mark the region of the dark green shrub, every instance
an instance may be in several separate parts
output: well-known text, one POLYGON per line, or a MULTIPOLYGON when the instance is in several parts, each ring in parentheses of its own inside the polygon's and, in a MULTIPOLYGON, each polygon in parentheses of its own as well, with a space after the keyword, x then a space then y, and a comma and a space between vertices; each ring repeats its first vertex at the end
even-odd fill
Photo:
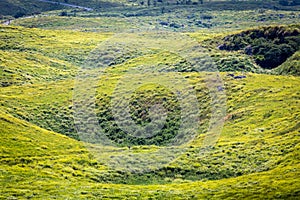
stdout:
POLYGON ((19 11, 21 12, 17 12, 14 16, 15 18, 19 18, 25 16, 27 14, 25 12, 19 11))
POLYGON ((276 26, 274 27, 265 27, 258 29, 250 30, 237 34, 228 36, 224 38, 224 44, 218 46, 220 50, 234 51, 244 50, 245 54, 253 56, 255 62, 263 68, 267 69, 271 69, 275 68, 283 63, 299 49, 300 43, 300 38, 299 31, 298 27, 286 27, 276 26))
POLYGON ((68 13, 65 11, 64 11, 60 13, 60 16, 68 16, 68 13))

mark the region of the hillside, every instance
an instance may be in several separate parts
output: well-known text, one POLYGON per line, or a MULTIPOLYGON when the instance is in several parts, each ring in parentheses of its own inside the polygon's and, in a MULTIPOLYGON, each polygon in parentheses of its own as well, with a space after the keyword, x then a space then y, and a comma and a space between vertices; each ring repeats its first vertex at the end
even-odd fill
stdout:
MULTIPOLYGON (((9 26, 0 24, 0 199, 297 199, 300 194, 300 128, 299 23, 298 6, 279 5, 278 1, 267 1, 263 3, 254 1, 233 2, 229 1, 191 2, 168 3, 164 1, 149 6, 137 1, 109 1, 111 8, 96 7, 103 1, 92 1, 68 0, 63 2, 94 8, 89 11, 80 9, 52 8, 37 4, 37 10, 45 12, 30 18, 19 18, 11 21, 9 26), (114 7, 117 2, 126 5, 114 7)), ((28 13, 33 14, 30 2, 6 0, 11 4, 28 7, 28 13)))
POLYGON ((57 0, 21 0, 23 1, 17 0, 2 0, 0 3, 1 10, 0 11, 0 19, 7 19, 18 18, 26 16, 30 16, 40 14, 43 12, 50 11, 69 9, 75 9, 87 11, 90 11, 94 9, 107 8, 115 7, 120 6, 121 2, 117 1, 99 1, 94 0, 86 1, 76 0, 72 1, 64 0, 59 1, 57 0))
MULTIPOLYGON (((173 162, 153 171, 135 174, 134 171, 128 172, 124 169, 114 169, 108 157, 117 156, 116 152, 121 150, 121 154, 124 159, 131 154, 146 154, 150 150, 145 151, 146 146, 140 146, 130 149, 118 148, 99 155, 91 152, 94 147, 88 145, 86 148, 83 144, 38 127, 4 113, 1 114, 1 169, 3 198, 14 197, 50 198, 58 197, 83 198, 91 197, 98 198, 103 195, 107 197, 133 197, 137 195, 143 197, 165 197, 180 196, 184 198, 196 197, 200 198, 207 197, 221 198, 247 196, 251 198, 267 197, 272 198, 285 198, 298 196, 299 180, 294 178, 299 176, 299 118, 299 106, 297 105, 299 93, 299 78, 284 77, 280 76, 274 78, 272 75, 261 75, 247 74, 247 78, 243 80, 234 80, 225 77, 228 94, 228 117, 220 137, 214 148, 204 154, 200 153, 203 136, 196 140, 190 148, 173 162), (123 183, 119 186, 110 183, 123 183), (124 183, 135 184, 130 186, 124 183)), ((17 93, 20 88, 10 88, 10 95, 3 91, 1 99, 15 99, 19 102, 23 101, 17 93)), ((19 110, 23 105, 19 103, 15 109, 19 110)), ((48 106, 36 99, 40 105, 48 106)), ((51 84, 49 88, 58 89, 51 84)), ((45 97, 52 93, 46 92, 45 97)), ((38 90, 31 86, 31 90, 38 90)), ((39 90, 43 87, 38 85, 39 90)), ((53 115, 58 117, 59 113, 53 115)), ((39 99, 43 99, 42 94, 39 99)))
MULTIPOLYGON (((101 171, 108 170, 98 161, 93 159, 82 144, 59 135, 39 128, 26 122, 16 119, 5 113, 1 113, 1 160, 1 198, 19 198, 48 199, 57 198, 62 199, 67 198, 72 199, 91 198, 93 199, 102 198, 179 198, 183 199, 190 198, 238 198, 247 196, 248 199, 257 198, 270 198, 278 198, 283 199, 297 197, 299 194, 299 180, 294 178, 299 176, 299 145, 293 145, 298 143, 295 131, 267 139, 267 134, 260 132, 260 137, 252 140, 249 144, 251 147, 245 149, 257 148, 261 149, 261 146, 271 150, 272 157, 284 154, 284 159, 275 161, 278 167, 247 175, 239 176, 236 178, 229 178, 216 181, 200 181, 184 183, 178 177, 173 184, 155 185, 130 185, 102 183, 95 179, 101 171), (285 137, 287 140, 280 140, 285 137), (274 143, 274 140, 281 143, 274 143)), ((230 143, 226 145, 225 140, 220 144, 223 150, 228 150, 234 146, 240 148, 244 145, 245 140, 240 144, 230 143)), ((215 151, 215 159, 220 153, 217 147, 215 151)), ((250 163, 250 160, 244 164, 250 163)))
POLYGON ((80 0, 26 0, 22 1, 18 0, 2 0, 0 3, 1 10, 0 11, 0 20, 4 20, 36 15, 49 11, 59 11, 63 17, 67 15, 66 10, 74 15, 78 12, 84 12, 86 16, 92 14, 113 16, 114 17, 123 14, 127 17, 142 16, 148 16, 159 15, 171 12, 178 9, 196 9, 215 10, 222 11, 226 10, 231 11, 233 10, 238 11, 242 11, 258 9, 292 10, 299 11, 300 7, 299 3, 293 3, 290 5, 283 5, 277 1, 272 0, 264 1, 256 1, 250 0, 237 2, 229 0, 211 0, 207 1, 189 0, 180 0, 176 1, 172 0, 111 0, 90 0, 86 1, 80 0))
MULTIPOLYGON (((2 27, 2 31, 6 32, 5 36, 15 37, 12 41, 18 43, 18 34, 22 35, 23 44, 16 45, 5 42, 6 46, 2 48, 2 66, 4 65, 2 76, 7 77, 9 72, 18 77, 19 82, 12 82, 1 89, 1 155, 2 197, 50 198, 59 197, 77 198, 122 197, 132 198, 137 197, 170 198, 174 197, 189 198, 219 198, 248 196, 250 198, 258 198, 262 196, 270 198, 280 198, 297 197, 299 182, 295 177, 299 176, 299 108, 298 103, 300 79, 295 77, 243 73, 244 79, 236 79, 225 73, 221 73, 227 97, 227 107, 224 127, 214 147, 202 153, 205 134, 201 134, 187 147, 183 146, 175 160, 162 166, 147 166, 132 164, 137 170, 120 165, 114 162, 126 162, 131 157, 152 156, 156 163, 160 162, 160 157, 153 153, 161 151, 165 148, 158 138, 154 138, 153 142, 142 144, 127 141, 120 146, 104 149, 96 144, 85 144, 46 130, 52 130, 78 139, 82 138, 72 131, 74 112, 72 105, 74 86, 73 76, 82 62, 79 58, 84 54, 84 47, 88 50, 96 47, 91 41, 101 41, 110 36, 90 33, 88 37, 73 32, 41 31, 37 29, 11 28, 2 27), (58 64, 46 70, 53 73, 42 74, 46 65, 36 65, 34 61, 27 61, 25 48, 42 63, 52 61, 58 64), (12 53, 18 56, 19 68, 17 71, 14 65, 7 65, 12 58, 4 56, 12 53), (25 70, 32 77, 30 83, 21 81, 25 70), (26 34, 34 36, 34 40, 26 40, 26 34), (68 45, 72 45, 73 52, 68 50, 68 45), (57 79, 62 72, 67 75, 57 79), (141 167, 151 169, 140 171, 141 167), (29 66, 36 66, 31 71, 29 66), (64 50, 71 54, 66 56, 64 50), (43 49, 35 48, 42 45, 43 49), (76 44, 80 50, 76 50, 76 44), (100 154, 98 148, 102 149, 100 154)), ((102 121, 104 129, 110 119, 106 105, 106 100, 112 93, 111 89, 123 75, 125 70, 144 63, 145 71, 148 62, 161 68, 183 62, 175 56, 166 52, 146 51, 140 55, 133 52, 132 56, 106 71, 104 81, 99 83, 97 99, 97 118, 102 121)), ((205 72, 180 71, 196 89, 196 95, 202 103, 200 107, 202 113, 207 113, 206 109, 211 109, 203 84, 205 72)), ((149 85, 138 90, 135 97, 144 96, 133 108, 138 112, 132 117, 138 121, 144 105, 154 93, 164 94, 164 89, 149 85)), ((172 123, 176 121, 176 102, 170 95, 169 103, 171 112, 175 112, 169 127, 176 128, 172 123)), ((203 115, 200 130, 204 132, 208 127, 207 115, 203 115)), ((116 129, 112 141, 118 138, 116 129)), ((236 76, 242 73, 236 72, 236 76)))
POLYGON ((294 54, 285 62, 282 65, 275 69, 275 71, 277 74, 288 75, 295 75, 299 76, 300 75, 300 71, 299 58, 300 53, 299 51, 294 54))
POLYGON ((0 4, 1 8, 0 14, 1 18, 6 16, 10 16, 18 18, 27 15, 31 15, 40 13, 44 11, 55 10, 63 9, 65 7, 58 5, 54 4, 50 4, 50 5, 47 3, 34 0, 21 0, 23 1, 17 0, 2 0, 0 4))

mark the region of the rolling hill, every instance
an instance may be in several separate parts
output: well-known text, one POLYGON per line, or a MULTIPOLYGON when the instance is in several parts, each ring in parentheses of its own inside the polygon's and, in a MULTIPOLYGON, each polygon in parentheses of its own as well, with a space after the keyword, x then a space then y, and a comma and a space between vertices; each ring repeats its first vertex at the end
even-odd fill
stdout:
MULTIPOLYGON (((12 21, 11 26, 0 25, 0 199, 244 199, 297 199, 300 194, 300 127, 299 118, 300 114, 299 40, 298 10, 278 10, 267 7, 263 11, 257 2, 251 1, 241 5, 253 5, 248 9, 239 8, 221 9, 227 2, 211 2, 211 11, 204 7, 180 6, 173 11, 163 13, 161 8, 138 6, 120 11, 121 8, 109 9, 104 13, 79 11, 73 16, 60 16, 62 11, 55 11, 33 18, 22 18, 12 21), (270 48, 279 49, 284 58, 272 66, 264 61, 270 53, 263 48, 267 42, 270 48), (144 9, 148 10, 146 15, 131 15, 144 9), (254 53, 250 54, 246 49, 250 44, 254 53), (285 55, 282 46, 290 50, 285 55), (176 24, 184 25, 176 28, 176 24)), ((85 7, 95 1, 68 1, 85 7)), ((164 11, 171 10, 177 6, 167 5, 164 11)))

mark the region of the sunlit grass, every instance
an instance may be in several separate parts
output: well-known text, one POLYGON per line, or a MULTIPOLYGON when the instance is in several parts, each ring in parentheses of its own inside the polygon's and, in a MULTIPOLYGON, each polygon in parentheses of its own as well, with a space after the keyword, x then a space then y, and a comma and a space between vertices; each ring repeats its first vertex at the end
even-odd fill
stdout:
MULTIPOLYGON (((199 128, 193 141, 177 148, 179 153, 169 162, 161 164, 163 159, 169 155, 162 150, 166 146, 154 142, 149 145, 133 143, 128 141, 110 146, 82 142, 75 127, 74 94, 80 67, 95 67, 101 52, 102 42, 111 39, 112 33, 91 33, 90 31, 112 31, 118 28, 128 28, 128 19, 113 19, 110 23, 108 18, 55 17, 48 16, 39 18, 16 20, 15 24, 45 29, 0 26, 1 83, 0 100, 0 198, 7 199, 27 198, 36 199, 110 199, 114 198, 125 199, 256 199, 264 198, 296 199, 299 194, 300 159, 299 154, 299 122, 300 110, 299 105, 300 78, 296 76, 285 76, 250 73, 230 66, 219 74, 223 81, 227 100, 225 123, 219 138, 213 147, 207 148, 204 143, 208 128, 211 98, 205 84, 205 80, 209 73, 192 71, 181 56, 167 50, 142 48, 138 51, 129 49, 121 49, 131 54, 118 58, 113 41, 109 47, 111 57, 116 56, 115 62, 105 69, 85 69, 92 75, 99 76, 95 84, 88 87, 95 88, 95 110, 85 110, 97 113, 98 120, 111 123, 115 121, 111 116, 111 99, 134 86, 133 80, 143 82, 148 78, 151 82, 138 87, 131 99, 132 106, 137 110, 147 108, 146 104, 165 95, 169 107, 178 111, 171 89, 161 86, 165 79, 180 76, 194 89, 200 105, 199 116, 199 128), (158 71, 164 73, 164 77, 152 77, 147 75, 158 71), (236 79, 228 75, 232 73, 236 75, 245 75, 244 79, 236 79), (122 83, 130 83, 128 88, 119 86, 122 83), (87 65, 95 58, 94 66, 87 65), (136 76, 128 75, 128 72, 136 72, 136 76), (145 159, 149 160, 150 165, 146 165, 145 159), (58 29, 72 29, 67 31, 58 29)), ((221 18, 213 10, 206 13, 217 17, 210 20, 215 28, 205 29, 186 34, 199 41, 217 63, 219 58, 226 61, 236 60, 251 65, 250 71, 256 68, 250 58, 239 52, 220 52, 215 44, 227 35, 233 33, 242 28, 251 26, 264 15, 270 23, 280 23, 275 11, 266 11, 260 14, 255 11, 239 11, 235 14, 229 10, 220 12, 223 21, 217 21, 221 18), (240 18, 246 19, 234 26, 228 22, 234 22, 240 18)), ((298 75, 298 51, 288 61, 278 68, 278 73, 298 75)), ((131 115, 139 124, 146 124, 145 121, 139 121, 140 111, 131 115)), ((290 23, 291 12, 279 11, 287 16, 282 23, 290 23)), ((117 38, 119 42, 134 41, 138 38, 117 38)), ((107 132, 118 134, 104 123, 107 132)), ((154 18, 145 19, 142 24, 152 23, 154 18)), ((134 24, 138 18, 133 18, 130 23, 134 24)), ((163 21, 172 15, 165 14, 163 21)), ((170 124, 177 120, 169 120, 170 124)), ((181 23, 179 17, 177 23, 181 23)), ((146 43, 150 41, 148 37, 146 43)))

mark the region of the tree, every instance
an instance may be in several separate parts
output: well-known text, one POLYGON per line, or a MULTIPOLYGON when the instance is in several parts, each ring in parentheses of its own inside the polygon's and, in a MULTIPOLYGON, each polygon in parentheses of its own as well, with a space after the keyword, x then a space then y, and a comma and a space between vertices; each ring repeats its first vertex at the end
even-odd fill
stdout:
POLYGON ((64 11, 60 13, 60 16, 68 16, 68 13, 65 11, 64 11))
POLYGON ((21 12, 17 12, 14 16, 15 18, 19 18, 25 16, 26 14, 24 12, 20 11, 21 12))

